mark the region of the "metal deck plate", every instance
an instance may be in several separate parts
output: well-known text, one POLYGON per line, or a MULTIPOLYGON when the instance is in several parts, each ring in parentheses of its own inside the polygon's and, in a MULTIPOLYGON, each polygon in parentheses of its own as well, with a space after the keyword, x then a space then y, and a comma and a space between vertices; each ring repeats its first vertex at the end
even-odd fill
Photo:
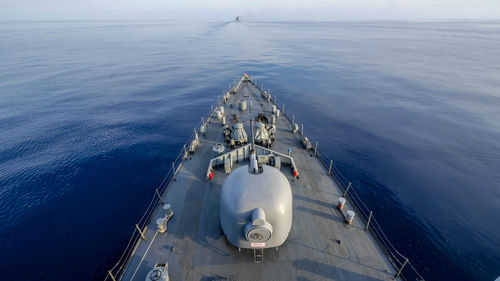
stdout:
MULTIPOLYGON (((253 251, 241 249, 241 253, 226 240, 219 223, 219 204, 221 187, 226 175, 223 168, 217 169, 212 182, 205 181, 207 166, 212 156, 211 148, 215 144, 224 142, 221 122, 213 119, 208 123, 207 134, 200 138, 200 145, 194 154, 185 160, 175 180, 170 183, 169 191, 163 200, 170 203, 175 215, 169 220, 167 233, 156 233, 155 219, 163 215, 163 209, 158 209, 145 233, 147 240, 139 243, 121 280, 144 280, 148 272, 158 263, 169 263, 170 280, 235 280, 394 280, 395 270, 372 236, 364 231, 365 225, 356 218, 352 226, 345 227, 342 214, 335 208, 336 200, 342 195, 341 191, 317 157, 310 157, 314 152, 304 150, 300 142, 299 135, 291 132, 291 123, 281 115, 277 120, 277 139, 272 149, 285 154, 292 147, 292 155, 299 169, 300 180, 294 181, 290 167, 282 165, 281 170, 288 178, 292 186, 294 210, 292 228, 288 239, 278 250, 268 249, 264 250, 263 262, 253 264, 253 251)), ((272 105, 263 99, 259 90, 249 83, 241 83, 236 95, 232 95, 225 107, 225 113, 228 123, 231 112, 238 114, 239 121, 244 121, 245 129, 250 137, 250 119, 262 112, 270 114, 272 105), (238 111, 238 103, 244 95, 250 96, 245 100, 252 101, 245 112, 238 111)), ((345 209, 353 209, 347 203, 345 209)))

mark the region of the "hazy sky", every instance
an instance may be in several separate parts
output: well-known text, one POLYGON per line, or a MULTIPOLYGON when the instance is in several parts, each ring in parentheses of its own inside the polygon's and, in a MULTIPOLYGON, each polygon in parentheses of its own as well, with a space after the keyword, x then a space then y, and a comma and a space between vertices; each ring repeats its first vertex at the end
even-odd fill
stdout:
POLYGON ((286 1, 270 0, 249 0, 245 1, 237 0, 206 1, 196 0, 179 1, 167 0, 0 0, 0 20, 29 19, 124 19, 231 19, 238 15, 245 19, 289 19, 312 20, 354 20, 387 19, 444 19, 455 18, 478 19, 500 19, 500 0, 341 0, 290 0, 286 1))

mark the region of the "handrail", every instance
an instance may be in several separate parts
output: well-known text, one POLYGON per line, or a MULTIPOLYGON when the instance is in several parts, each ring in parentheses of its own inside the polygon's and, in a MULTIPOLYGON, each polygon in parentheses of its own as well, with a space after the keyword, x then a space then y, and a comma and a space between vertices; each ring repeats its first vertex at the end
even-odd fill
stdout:
MULTIPOLYGON (((229 151, 221 155, 215 157, 210 160, 207 170, 206 175, 206 179, 210 181, 210 175, 213 171, 216 166, 223 164, 226 158, 230 160, 232 166, 234 162, 242 161, 248 159, 250 156, 250 150, 251 144, 247 144, 238 148, 234 150, 229 151), (231 156, 236 154, 235 159, 231 156), (238 155, 242 155, 241 160, 238 155)), ((270 149, 259 145, 255 145, 255 149, 257 150, 257 154, 262 155, 258 153, 264 152, 264 155, 273 155, 280 156, 284 163, 287 163, 287 159, 293 171, 299 172, 294 160, 293 157, 270 149)))
MULTIPOLYGON (((175 160, 164 178, 157 188, 145 212, 137 224, 137 227, 142 230, 150 223, 156 209, 162 204, 158 194, 162 197, 167 192, 171 182, 179 168, 187 156, 186 146, 187 148, 196 137, 196 128, 200 128, 204 124, 202 120, 208 121, 220 105, 224 102, 223 99, 219 99, 211 105, 211 110, 203 116, 196 126, 190 137, 175 160)), ((400 277, 405 280, 425 280, 410 262, 408 258, 399 252, 389 240, 374 216, 372 216, 368 230, 398 272, 395 277, 400 277)), ((357 212, 362 221, 366 224, 371 211, 361 199, 345 176, 340 171, 333 163, 329 174, 344 193, 350 185, 346 198, 357 212)), ((121 280, 125 269, 129 263, 133 254, 142 238, 136 227, 134 230, 126 247, 120 258, 114 266, 109 270, 105 280, 121 280)), ((329 170, 329 164, 333 159, 326 154, 322 152, 320 147, 315 146, 314 151, 320 161, 327 170, 329 170)), ((270 101, 281 111, 283 116, 289 121, 292 127, 295 120, 290 120, 289 116, 276 103, 276 98, 270 101)), ((252 81, 250 81, 262 94, 264 89, 262 89, 252 81)), ((236 85, 242 80, 237 80, 232 89, 236 88, 236 85)), ((314 139, 309 138, 312 144, 314 139)))
POLYGON ((198 128, 203 124, 209 121, 218 107, 224 102, 221 98, 211 105, 211 110, 203 116, 203 117, 196 125, 188 140, 184 145, 181 151, 172 163, 172 165, 163 179, 156 189, 150 202, 143 215, 140 219, 133 231, 128 243, 118 261, 108 272, 104 280, 121 280, 124 270, 130 262, 130 260, 138 245, 142 238, 137 228, 143 230, 151 221, 155 211, 162 203, 158 194, 162 197, 167 193, 171 182, 178 170, 180 166, 187 157, 187 153, 186 149, 193 141, 196 137, 198 128))
MULTIPOLYGON (((395 268, 398 272, 395 277, 400 277, 404 280, 419 280, 423 281, 424 279, 410 262, 408 258, 399 252, 390 241, 382 229, 382 228, 376 219, 373 214, 368 229, 368 230, 374 238, 395 268)), ((325 168, 328 170, 330 169, 330 163, 332 163, 330 175, 344 193, 350 185, 350 187, 346 195, 346 199, 348 200, 364 223, 367 224, 371 211, 362 200, 345 176, 340 171, 332 161, 334 159, 323 153, 316 141, 316 145, 313 149, 318 158, 325 168)), ((271 101, 276 107, 282 111, 282 115, 289 121, 293 128, 294 123, 298 124, 294 115, 293 122, 289 117, 280 107, 276 102, 276 99, 271 99, 271 101)), ((257 89, 262 93, 263 89, 254 84, 257 89)), ((315 143, 314 139, 309 138, 311 143, 315 143)), ((301 134, 299 131, 297 134, 301 134)))

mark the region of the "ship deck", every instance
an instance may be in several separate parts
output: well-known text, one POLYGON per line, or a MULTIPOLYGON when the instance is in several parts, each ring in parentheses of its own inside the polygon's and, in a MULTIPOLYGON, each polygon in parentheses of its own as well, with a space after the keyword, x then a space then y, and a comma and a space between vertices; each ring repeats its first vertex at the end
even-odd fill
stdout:
MULTIPOLYGON (((145 232, 146 240, 138 243, 121 280, 145 280, 148 273, 157 263, 168 263, 169 280, 394 280, 395 270, 372 236, 365 229, 364 223, 356 216, 352 225, 346 226, 342 213, 335 206, 342 192, 335 181, 328 175, 328 171, 310 149, 306 152, 300 141, 300 135, 292 133, 290 121, 281 115, 276 122, 277 127, 276 140, 271 149, 284 154, 291 148, 293 157, 299 171, 300 179, 294 180, 290 166, 282 166, 281 170, 290 181, 293 194, 293 225, 287 241, 277 249, 265 249, 262 263, 253 263, 253 250, 239 250, 228 242, 223 233, 219 222, 220 192, 226 175, 223 168, 216 169, 212 182, 205 181, 209 162, 213 156, 212 145, 224 142, 223 129, 221 121, 210 119, 205 137, 200 137, 200 144, 194 154, 190 154, 176 175, 176 180, 172 180, 163 200, 171 204, 174 215, 169 221, 167 233, 157 233, 155 219, 164 216, 164 211, 159 207, 145 232)), ((242 83, 224 106, 227 124, 233 111, 244 124, 250 140, 250 120, 262 112, 270 115, 273 103, 265 101, 260 92, 252 83, 242 83), (247 101, 251 101, 244 112, 238 110, 238 103, 244 96, 247 101)), ((347 202, 344 210, 353 209, 347 202)))

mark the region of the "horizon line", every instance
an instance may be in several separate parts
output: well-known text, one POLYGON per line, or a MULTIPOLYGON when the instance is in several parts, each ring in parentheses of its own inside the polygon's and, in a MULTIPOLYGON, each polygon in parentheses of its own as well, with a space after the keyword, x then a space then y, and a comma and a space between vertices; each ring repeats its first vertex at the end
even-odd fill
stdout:
MULTIPOLYGON (((265 18, 240 18, 240 22, 264 21, 287 22, 372 22, 376 21, 381 22, 394 22, 437 21, 500 21, 500 18, 399 18, 401 19, 396 18, 384 19, 380 18, 366 19, 332 19, 328 18, 322 19, 283 19, 275 18, 277 19, 265 18)), ((112 22, 125 21, 142 21, 146 22, 148 21, 152 22, 171 21, 215 21, 219 22, 236 21, 233 19, 211 18, 171 19, 140 19, 142 18, 135 19, 131 18, 101 19, 33 19, 35 18, 25 19, 18 18, 16 19, 0 19, 0 23, 22 23, 53 22, 94 22, 101 21, 103 22, 108 21, 112 22)))

